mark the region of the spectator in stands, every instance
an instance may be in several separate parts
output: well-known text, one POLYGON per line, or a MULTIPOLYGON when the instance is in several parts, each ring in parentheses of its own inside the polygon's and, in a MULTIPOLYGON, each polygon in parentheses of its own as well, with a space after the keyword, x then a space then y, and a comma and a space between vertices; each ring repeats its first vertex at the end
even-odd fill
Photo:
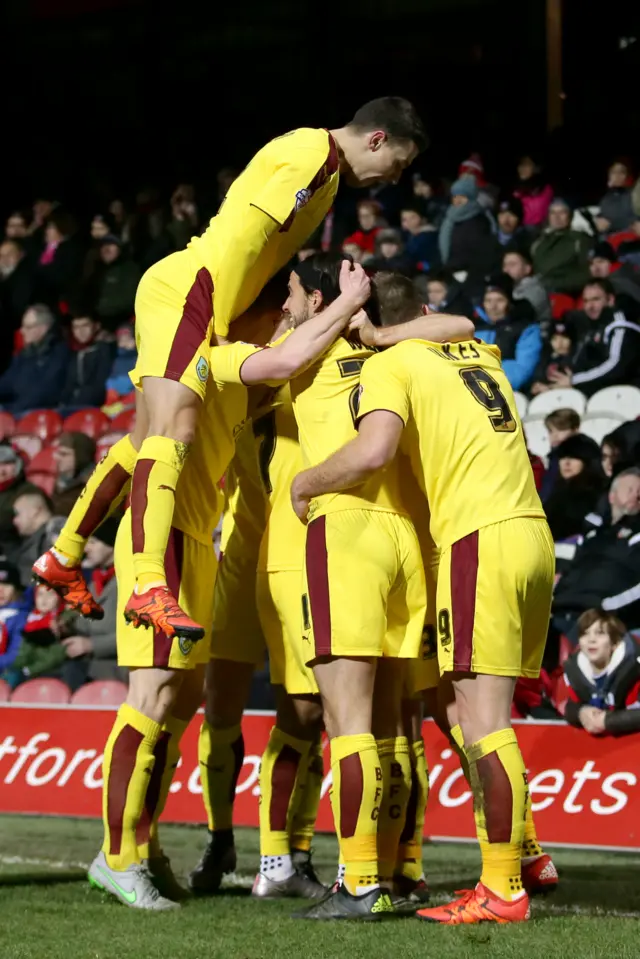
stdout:
POLYGON ((28 309, 22 318, 21 331, 24 344, 23 349, 12 359, 8 368, 0 377, 0 402, 5 409, 15 414, 21 414, 29 410, 56 407, 59 403, 65 379, 69 352, 67 347, 60 338, 52 311, 44 304, 36 304, 28 309))
POLYGON ((14 503, 21 494, 39 492, 39 488, 26 480, 24 476, 24 467, 22 459, 16 450, 8 443, 2 442, 0 446, 0 552, 12 555, 18 545, 18 535, 14 525, 14 503))
POLYGON ((474 151, 468 158, 460 163, 457 175, 459 179, 471 178, 478 188, 478 201, 481 207, 488 210, 495 209, 498 190, 486 181, 483 161, 481 155, 474 151))
POLYGON ((376 272, 381 271, 388 271, 399 272, 410 276, 415 273, 415 266, 406 253, 400 230, 389 228, 384 228, 379 231, 376 237, 376 252, 374 256, 363 260, 364 265, 368 271, 376 272))
POLYGON ((68 299, 69 295, 76 284, 82 268, 83 253, 76 237, 76 223, 72 216, 63 210, 59 209, 54 211, 46 223, 44 230, 44 248, 39 257, 35 272, 36 294, 37 298, 56 310, 62 300, 68 299))
POLYGON ((550 378, 552 373, 559 371, 570 373, 576 348, 577 333, 575 328, 569 319, 563 319, 552 322, 550 339, 543 344, 539 362, 534 374, 534 378, 530 393, 536 395, 553 388, 555 384, 550 378))
POLYGON ((119 521, 117 517, 109 517, 95 532, 86 544, 86 560, 91 572, 90 590, 105 610, 101 621, 91 621, 75 615, 70 627, 74 633, 62 641, 68 661, 63 670, 65 681, 74 689, 88 680, 105 679, 126 679, 126 671, 117 666, 116 634, 117 594, 114 565, 114 547, 119 521))
POLYGON ((581 533, 584 523, 584 516, 596 507, 604 488, 604 478, 601 467, 599 446, 590 437, 574 435, 563 440, 553 451, 558 470, 555 480, 544 504, 548 522, 555 541, 563 540, 581 533))
POLYGON ((512 297, 513 285, 511 278, 505 274, 499 274, 491 278, 485 289, 483 307, 486 320, 480 320, 476 325, 476 336, 487 343, 497 345, 501 351, 503 368, 514 390, 521 390, 527 387, 531 381, 539 359, 542 347, 539 324, 533 321, 533 312, 529 304, 523 301, 515 305, 512 297))
POLYGON ((609 242, 604 241, 597 244, 592 252, 589 268, 592 279, 610 279, 618 302, 624 308, 627 304, 620 298, 627 297, 629 301, 633 300, 632 310, 636 309, 635 304, 640 303, 640 269, 631 263, 621 263, 618 259, 617 253, 609 242))
POLYGON ((58 516, 68 516, 80 492, 84 486, 95 465, 96 444, 93 438, 83 433, 70 431, 62 433, 58 439, 55 451, 55 458, 57 466, 56 484, 52 495, 53 511, 58 516))
POLYGON ((439 237, 439 246, 442 263, 450 273, 461 272, 467 274, 464 279, 465 289, 472 298, 481 295, 484 279, 494 266, 498 250, 496 235, 496 224, 490 212, 483 209, 478 202, 478 188, 474 178, 467 177, 457 180, 451 187, 451 202, 440 228, 439 237))
POLYGON ((588 276, 588 256, 591 245, 591 238, 585 233, 571 230, 571 210, 564 200, 555 198, 549 209, 549 225, 540 237, 532 243, 531 252, 533 261, 534 273, 539 275, 547 291, 575 296, 582 288, 588 276))
POLYGON ((9 364, 14 348, 14 337, 21 324, 22 317, 32 300, 33 292, 33 272, 31 264, 25 252, 22 242, 18 240, 4 240, 0 245, 0 370, 4 370, 9 364))
POLYGON ((560 474, 559 467, 559 450, 566 440, 572 437, 580 436, 582 440, 592 443, 595 448, 595 456, 600 459, 598 448, 594 441, 580 433, 580 417, 576 411, 570 408, 562 408, 551 412, 546 416, 544 421, 548 432, 550 451, 548 458, 548 464, 540 490, 543 503, 548 499, 560 474))
POLYGON ((106 383, 107 395, 107 401, 111 403, 116 402, 120 397, 131 393, 133 386, 129 375, 136 363, 137 354, 133 324, 123 324, 117 331, 116 336, 117 351, 106 383))
POLYGON ((49 220, 56 211, 60 211, 58 202, 50 199, 37 198, 32 206, 31 217, 27 229, 28 234, 34 244, 34 248, 40 253, 44 248, 46 244, 46 227, 49 220))
POLYGON ((471 319, 474 319, 474 309, 470 300, 463 291, 462 285, 445 269, 429 274, 427 285, 427 303, 430 310, 455 315, 463 315, 471 319))
POLYGON ((527 300, 531 303, 537 319, 541 326, 541 333, 545 334, 551 321, 551 306, 547 292, 539 277, 533 275, 533 265, 530 257, 524 250, 506 249, 502 261, 502 270, 513 280, 513 299, 517 301, 522 299, 527 300))
POLYGON ((363 255, 372 257, 375 253, 375 243, 377 235, 381 228, 387 224, 382 217, 380 205, 376 201, 367 199, 359 202, 357 208, 358 229, 345 239, 344 243, 357 246, 363 255))
POLYGON ((577 642, 577 622, 582 613, 596 606, 620 616, 632 629, 640 624, 640 469, 633 468, 622 472, 613 480, 608 497, 611 510, 610 521, 606 522, 599 518, 600 527, 591 526, 565 572, 557 584, 553 598, 551 641, 558 633, 567 635, 572 642, 577 642))
POLYGON ((97 320, 89 316, 74 317, 71 323, 71 354, 68 362, 66 379, 59 403, 68 412, 86 407, 99 407, 105 402, 106 382, 110 372, 115 352, 114 343, 101 339, 102 327, 97 320))
POLYGON ((583 728, 592 735, 623 735, 640 730, 640 648, 618 617, 601 609, 594 608, 584 612, 578 621, 579 649, 565 661, 564 670, 569 696, 565 709, 565 718, 570 724, 583 728))
POLYGON ((505 252, 510 251, 522 252, 527 254, 531 244, 532 238, 531 232, 522 225, 524 214, 523 206, 521 200, 514 196, 501 200, 497 212, 498 229, 497 236, 498 242, 505 252))
POLYGON ((603 438, 601 446, 603 470, 608 477, 612 477, 628 467, 640 465, 640 420, 634 419, 623 423, 612 432, 603 438))
POLYGON ((65 620, 69 618, 64 602, 54 591, 43 585, 38 585, 33 592, 33 606, 30 610, 23 625, 20 645, 11 668, 6 675, 7 680, 13 688, 26 680, 40 676, 61 676, 60 670, 66 658, 64 647, 60 643, 61 637, 65 635, 65 620))
POLYGON ((614 291, 610 280, 591 280, 583 289, 583 311, 589 322, 587 331, 580 339, 572 361, 572 372, 559 370, 549 372, 549 380, 555 388, 573 386, 589 396, 610 385, 640 383, 640 324, 631 322, 622 311, 616 308, 614 291))
POLYGON ((632 206, 631 195, 632 178, 630 169, 627 163, 622 161, 616 161, 609 167, 608 174, 607 191, 600 201, 599 213, 595 220, 596 227, 601 234, 617 233, 629 229, 636 219, 632 206))
POLYGON ((18 546, 15 552, 15 564, 18 569, 22 585, 26 588, 31 583, 31 569, 35 561, 50 545, 49 524, 53 516, 53 507, 50 498, 40 490, 33 492, 26 492, 17 497, 14 503, 14 524, 20 539, 18 546))
POLYGON ((445 215, 447 207, 446 201, 441 197, 436 195, 433 184, 420 173, 413 174, 413 190, 414 200, 429 224, 436 229, 439 228, 445 215))
POLYGON ((5 226, 4 237, 7 240, 23 240, 28 237, 28 218, 22 211, 16 211, 8 216, 5 226))
POLYGON ((22 633, 31 605, 31 590, 23 594, 18 569, 4 557, 0 557, 0 676, 12 666, 20 648, 22 633))
POLYGON ((124 251, 122 241, 115 235, 109 234, 100 241, 100 261, 93 276, 89 280, 85 296, 95 315, 99 316, 105 329, 114 332, 118 325, 129 320, 133 314, 136 290, 140 277, 140 271, 136 263, 132 261, 124 251))
POLYGON ((405 253, 415 269, 428 273, 439 261, 438 238, 437 231, 427 221, 417 206, 404 206, 401 212, 401 224, 405 253))
POLYGON ((538 227, 542 225, 546 218, 553 195, 552 187, 546 182, 539 166, 530 155, 524 155, 518 162, 518 178, 513 191, 515 197, 521 200, 524 212, 523 224, 528 227, 538 227))
POLYGON ((86 282, 96 271, 100 262, 100 253, 102 242, 108 235, 118 235, 115 217, 111 214, 107 212, 95 214, 91 222, 90 232, 91 236, 91 245, 84 258, 83 278, 86 282))

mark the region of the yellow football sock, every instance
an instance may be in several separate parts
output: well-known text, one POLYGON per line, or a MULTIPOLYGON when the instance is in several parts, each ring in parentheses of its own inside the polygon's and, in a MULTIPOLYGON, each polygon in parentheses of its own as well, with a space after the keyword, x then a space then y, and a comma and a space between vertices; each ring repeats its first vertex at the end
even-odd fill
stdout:
POLYGON ((198 754, 203 798, 210 831, 232 830, 233 821, 233 809, 236 785, 244 761, 244 742, 240 724, 224 729, 215 729, 204 720, 201 728, 198 747, 198 754))
POLYGON ((133 447, 129 434, 114 444, 96 466, 75 504, 56 541, 53 548, 61 561, 70 566, 79 565, 83 556, 87 540, 97 528, 122 502, 128 491, 138 452, 133 447))
POLYGON ((166 582, 164 561, 173 517, 176 486, 188 452, 188 445, 163 436, 153 436, 145 439, 140 449, 132 479, 131 496, 131 509, 133 548, 133 565, 138 591, 143 592, 153 583, 166 582))
POLYGON ((282 856, 290 854, 290 830, 293 822, 294 804, 300 797, 300 789, 296 790, 296 780, 305 776, 311 742, 292 737, 274 725, 262 757, 260 771, 260 801, 259 812, 260 834, 260 856, 282 856))
POLYGON ((538 840, 531 804, 531 798, 527 787, 527 797, 526 816, 524 828, 524 836, 522 848, 522 858, 527 859, 534 858, 543 854, 543 850, 538 840))
POLYGON ((454 750, 458 756, 465 778, 470 783, 469 765, 465 748, 462 730, 459 724, 450 728, 450 734, 454 750))
POLYGON ((290 849, 309 852, 314 835, 324 777, 323 749, 321 739, 311 744, 306 765, 306 775, 300 778, 300 785, 296 780, 296 790, 300 789, 299 801, 294 804, 294 811, 289 840, 290 849))
POLYGON ((411 788, 411 767, 409 745, 407 737, 397 737, 391 739, 377 740, 378 755, 382 774, 383 791, 378 820, 378 834, 377 839, 379 880, 381 885, 392 888, 394 871, 399 851, 400 838, 403 830, 411 788))
POLYGON ((161 849, 158 832, 158 822, 164 810, 171 786, 180 757, 180 741, 189 723, 170 716, 163 725, 161 734, 155 748, 155 756, 156 760, 149 784, 143 817, 138 832, 138 853, 141 860, 160 855, 161 849))
POLYGON ((382 796, 382 771, 379 762, 375 738, 370 734, 335 737, 331 742, 331 764, 333 783, 331 798, 335 824, 340 844, 340 854, 345 866, 344 885, 351 894, 365 893, 379 885, 377 850, 377 824, 382 796))
POLYGON ((422 849, 425 817, 429 793, 429 780, 423 738, 411 744, 410 750, 411 772, 411 789, 405 819, 404 827, 401 835, 395 871, 396 873, 416 882, 423 879, 422 849))
POLYGON ((154 751, 162 732, 162 727, 129 705, 124 703, 118 710, 115 722, 105 748, 103 763, 103 819, 105 834, 103 848, 108 865, 115 870, 124 870, 132 864, 139 863, 137 832, 144 814, 148 789, 156 760, 154 751))
POLYGON ((466 749, 470 771, 470 781, 474 799, 474 813, 478 838, 482 857, 482 872, 481 881, 499 897, 507 901, 519 897, 523 891, 520 862, 527 798, 526 770, 513 728, 507 728, 486 736, 466 749))

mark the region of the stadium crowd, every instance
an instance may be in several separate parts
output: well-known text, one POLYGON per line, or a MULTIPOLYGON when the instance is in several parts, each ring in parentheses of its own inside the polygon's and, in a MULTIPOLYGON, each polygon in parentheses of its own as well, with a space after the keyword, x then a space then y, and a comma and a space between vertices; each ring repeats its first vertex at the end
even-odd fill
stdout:
MULTIPOLYGON (((397 187, 372 188, 364 198, 335 207, 298 255, 301 260, 320 250, 341 250, 369 272, 391 270, 410 275, 429 309, 473 318, 478 338, 498 346, 524 422, 534 473, 557 547, 557 581, 543 672, 540 681, 520 680, 516 697, 516 715, 564 719, 594 734, 640 729, 638 648, 633 633, 640 628, 640 179, 635 184, 629 161, 615 160, 603 179, 601 200, 596 206, 569 206, 529 155, 519 159, 511 184, 488 183, 480 156, 471 155, 448 186, 418 173, 397 187)), ((34 676, 57 676, 73 690, 94 679, 124 678, 117 665, 115 635, 116 599, 113 558, 117 519, 107 520, 87 543, 85 573, 106 612, 103 621, 90 621, 64 610, 56 595, 30 582, 32 563, 50 546, 99 456, 131 427, 134 401, 129 374, 135 365, 134 304, 138 279, 150 265, 183 246, 206 226, 193 185, 180 184, 165 209, 157 196, 142 192, 132 208, 117 198, 85 224, 55 200, 38 198, 28 211, 16 210, 7 218, 0 248, 0 676, 13 688, 34 676)), ((269 704, 266 674, 254 686, 254 705, 269 704)), ((220 199, 236 175, 226 168, 217 174, 220 199)))

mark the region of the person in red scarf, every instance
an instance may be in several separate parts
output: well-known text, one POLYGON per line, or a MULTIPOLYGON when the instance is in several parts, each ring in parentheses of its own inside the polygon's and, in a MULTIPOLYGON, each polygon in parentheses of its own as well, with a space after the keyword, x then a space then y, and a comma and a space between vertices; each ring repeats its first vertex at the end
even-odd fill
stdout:
POLYGON ((72 624, 73 634, 61 642, 66 651, 67 662, 63 666, 63 678, 73 690, 87 681, 98 679, 123 679, 127 672, 117 667, 116 636, 117 594, 114 570, 114 547, 120 516, 112 516, 105 521, 88 541, 86 546, 84 571, 91 591, 104 609, 104 618, 100 620, 89 620, 75 614, 72 624))

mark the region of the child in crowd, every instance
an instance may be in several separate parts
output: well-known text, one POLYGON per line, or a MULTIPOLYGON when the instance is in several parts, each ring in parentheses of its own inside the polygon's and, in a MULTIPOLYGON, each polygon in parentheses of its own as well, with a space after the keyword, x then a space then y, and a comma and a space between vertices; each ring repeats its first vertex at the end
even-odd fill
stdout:
POLYGON ((550 372, 570 372, 575 351, 577 332, 573 326, 568 320, 563 319, 554 321, 551 327, 549 342, 544 344, 542 352, 534 377, 530 392, 535 395, 553 388, 549 380, 550 372))
POLYGON ((573 725, 582 727, 593 735, 609 734, 622 735, 640 730, 640 648, 621 621, 614 614, 598 609, 591 609, 582 614, 578 621, 579 639, 579 650, 567 659, 564 666, 565 681, 569 689, 569 698, 565 710, 565 719, 573 725))

